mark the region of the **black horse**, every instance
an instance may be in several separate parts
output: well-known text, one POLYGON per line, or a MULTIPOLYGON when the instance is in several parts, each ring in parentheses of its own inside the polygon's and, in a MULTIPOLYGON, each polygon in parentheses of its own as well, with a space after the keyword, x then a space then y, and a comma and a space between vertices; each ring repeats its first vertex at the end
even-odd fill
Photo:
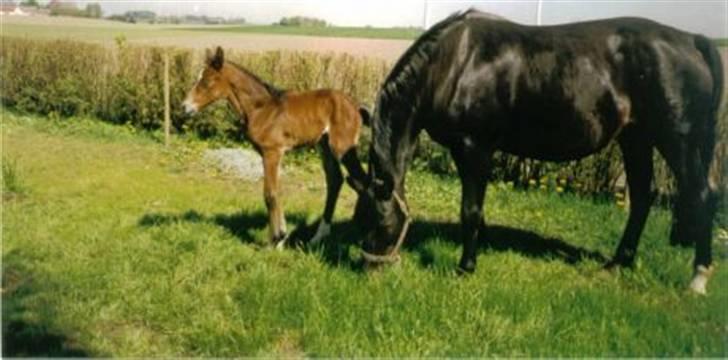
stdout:
POLYGON ((695 277, 690 287, 703 293, 711 268, 711 235, 716 201, 707 178, 714 151, 716 121, 724 78, 718 53, 709 39, 640 18, 622 18, 546 27, 524 26, 472 10, 449 17, 423 34, 399 59, 380 90, 372 123, 373 138, 367 182, 360 189, 354 218, 367 232, 363 244, 364 259, 371 263, 395 261, 409 221, 404 191, 405 176, 419 132, 424 129, 436 141, 450 149, 462 184, 461 217, 464 249, 458 269, 463 272, 475 271, 478 230, 483 226, 482 207, 492 155, 496 150, 536 159, 565 162, 595 153, 616 138, 623 154, 631 205, 627 226, 615 254, 607 266, 631 266, 654 197, 651 185, 653 174, 653 148, 657 148, 677 178, 678 190, 670 243, 695 246, 695 277))

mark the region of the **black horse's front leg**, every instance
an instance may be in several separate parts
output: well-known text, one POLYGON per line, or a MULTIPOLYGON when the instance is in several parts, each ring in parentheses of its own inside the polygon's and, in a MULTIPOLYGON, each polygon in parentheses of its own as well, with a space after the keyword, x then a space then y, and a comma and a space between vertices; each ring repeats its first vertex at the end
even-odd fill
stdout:
POLYGON ((453 151, 453 157, 456 163, 462 186, 461 211, 460 215, 461 221, 461 236, 463 243, 463 252, 457 271, 461 273, 471 273, 475 271, 479 231, 484 224, 482 211, 487 179, 487 167, 491 154, 487 152, 477 152, 467 148, 466 151, 458 152, 453 151))
POLYGON ((653 175, 652 145, 644 140, 645 136, 631 129, 622 134, 619 140, 624 162, 625 171, 629 188, 630 209, 628 221, 614 257, 605 267, 609 269, 619 266, 628 267, 633 265, 640 237, 642 233, 653 201, 655 196, 651 190, 653 175))

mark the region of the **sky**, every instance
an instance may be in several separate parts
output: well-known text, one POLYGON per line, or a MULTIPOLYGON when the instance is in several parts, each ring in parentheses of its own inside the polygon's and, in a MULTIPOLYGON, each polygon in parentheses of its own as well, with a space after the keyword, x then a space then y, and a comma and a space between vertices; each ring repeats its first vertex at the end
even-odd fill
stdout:
MULTIPOLYGON (((524 24, 536 24, 538 0, 486 0, 476 1, 454 0, 206 0, 163 0, 145 1, 123 0, 96 0, 102 4, 105 15, 133 10, 150 10, 162 15, 179 15, 194 14, 232 18, 243 17, 250 23, 268 24, 278 21, 281 17, 299 15, 321 18, 332 24, 342 26, 364 26, 368 25, 380 27, 401 26, 430 26, 453 12, 471 7, 496 14, 524 24)), ((619 16, 638 16, 645 17, 692 32, 702 33, 712 37, 728 38, 728 0, 543 0, 541 21, 544 25, 619 16)), ((77 1, 82 7, 85 1, 77 1)))

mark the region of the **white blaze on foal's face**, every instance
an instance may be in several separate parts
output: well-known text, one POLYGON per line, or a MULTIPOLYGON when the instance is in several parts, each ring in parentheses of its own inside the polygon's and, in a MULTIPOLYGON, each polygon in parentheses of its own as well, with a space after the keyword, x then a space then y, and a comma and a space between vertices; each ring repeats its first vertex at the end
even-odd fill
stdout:
POLYGON ((195 113, 202 110, 211 103, 226 96, 229 86, 223 77, 223 65, 221 64, 217 67, 213 67, 208 59, 208 64, 198 74, 197 79, 192 89, 188 92, 183 104, 185 111, 189 114, 195 113))

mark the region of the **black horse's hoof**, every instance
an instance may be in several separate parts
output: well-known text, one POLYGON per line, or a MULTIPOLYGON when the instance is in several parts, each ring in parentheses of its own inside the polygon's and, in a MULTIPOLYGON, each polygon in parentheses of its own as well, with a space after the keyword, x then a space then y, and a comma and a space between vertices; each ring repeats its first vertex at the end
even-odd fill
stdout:
POLYGON ((461 262, 456 269, 456 271, 457 275, 461 276, 468 275, 474 273, 475 269, 475 263, 473 262, 465 262, 464 264, 461 262))
POLYGON ((692 241, 688 238, 681 236, 682 237, 674 236, 670 238, 670 245, 676 247, 688 248, 693 246, 694 245, 694 241, 692 241))
POLYGON ((673 224, 670 234, 670 245, 677 247, 690 247, 694 245, 694 232, 685 226, 681 226, 676 224, 673 224))
POLYGON ((619 269, 623 269, 625 268, 629 269, 633 268, 634 262, 633 260, 622 259, 614 258, 606 263, 605 265, 604 263, 603 269, 609 271, 615 271, 619 269))

